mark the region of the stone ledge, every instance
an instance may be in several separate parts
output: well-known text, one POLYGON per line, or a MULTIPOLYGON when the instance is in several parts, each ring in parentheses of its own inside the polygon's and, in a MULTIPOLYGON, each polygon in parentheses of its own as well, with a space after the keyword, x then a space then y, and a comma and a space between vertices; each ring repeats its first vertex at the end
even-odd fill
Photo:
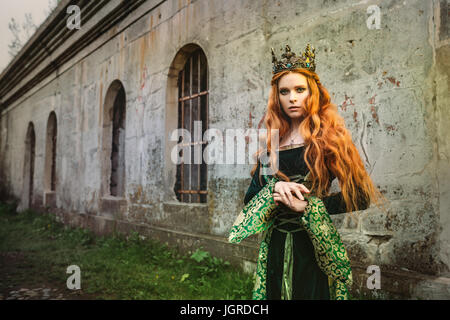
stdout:
POLYGON ((427 300, 429 299, 446 300, 450 299, 450 278, 439 276, 432 276, 408 270, 404 268, 395 268, 391 266, 379 266, 381 271, 380 284, 381 288, 376 290, 371 290, 367 288, 367 280, 370 274, 366 273, 367 267, 360 265, 352 264, 354 283, 352 291, 356 296, 361 295, 366 297, 369 296, 384 299, 416 299, 427 300))
POLYGON ((163 220, 156 222, 160 225, 166 226, 173 229, 187 232, 191 232, 205 234, 210 234, 211 230, 210 226, 209 209, 207 204, 189 203, 171 201, 163 203, 163 210, 165 218, 163 220))
POLYGON ((100 206, 99 215, 106 218, 120 220, 124 219, 124 215, 126 214, 127 210, 127 206, 128 204, 125 198, 109 196, 105 196, 100 199, 100 206))

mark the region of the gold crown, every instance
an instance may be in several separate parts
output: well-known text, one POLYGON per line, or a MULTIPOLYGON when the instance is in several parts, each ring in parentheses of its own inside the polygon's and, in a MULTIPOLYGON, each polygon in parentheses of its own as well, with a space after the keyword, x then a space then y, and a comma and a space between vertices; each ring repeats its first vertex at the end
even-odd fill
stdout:
POLYGON ((285 48, 285 53, 283 53, 280 60, 277 59, 273 48, 271 48, 272 54, 273 74, 276 74, 280 72, 285 70, 289 70, 297 68, 303 68, 307 69, 311 71, 315 71, 316 66, 315 59, 315 48, 308 44, 304 53, 298 56, 290 50, 289 44, 285 48))

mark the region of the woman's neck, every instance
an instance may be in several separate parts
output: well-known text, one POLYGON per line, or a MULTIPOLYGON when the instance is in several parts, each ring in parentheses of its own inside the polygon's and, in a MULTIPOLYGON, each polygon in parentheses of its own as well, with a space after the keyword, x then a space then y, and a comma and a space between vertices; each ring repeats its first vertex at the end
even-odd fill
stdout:
POLYGON ((300 118, 298 119, 291 119, 290 128, 291 128, 290 132, 294 131, 294 132, 298 131, 300 125, 303 119, 304 118, 300 118))
POLYGON ((283 147, 291 145, 296 145, 303 144, 304 140, 300 132, 299 131, 299 126, 301 122, 302 121, 291 121, 289 130, 288 131, 282 138, 280 142, 280 148, 283 147))

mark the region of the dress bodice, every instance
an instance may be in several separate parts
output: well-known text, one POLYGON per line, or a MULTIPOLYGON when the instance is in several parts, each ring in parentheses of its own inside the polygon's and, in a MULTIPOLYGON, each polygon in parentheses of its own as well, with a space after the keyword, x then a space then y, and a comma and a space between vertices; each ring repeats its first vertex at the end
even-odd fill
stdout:
MULTIPOLYGON (((280 149, 278 152, 279 170, 281 171, 289 177, 294 178, 291 180, 300 183, 304 182, 303 178, 305 177, 308 172, 308 168, 304 159, 304 154, 306 147, 304 144, 303 146, 284 149, 280 149)), ((321 198, 329 214, 337 214, 347 212, 341 191, 331 195, 321 198)), ((260 174, 260 166, 259 164, 253 175, 252 180, 244 198, 244 204, 246 204, 265 186, 266 182, 260 174)), ((330 185, 335 178, 330 171, 330 185)), ((360 208, 364 209, 368 207, 361 204, 360 208)))

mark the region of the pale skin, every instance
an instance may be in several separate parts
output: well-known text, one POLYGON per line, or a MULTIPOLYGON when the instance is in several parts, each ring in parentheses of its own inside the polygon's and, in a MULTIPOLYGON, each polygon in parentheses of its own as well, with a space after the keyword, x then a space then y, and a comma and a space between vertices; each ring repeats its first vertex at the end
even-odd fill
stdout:
MULTIPOLYGON (((305 106, 306 100, 310 93, 307 82, 306 77, 301 74, 292 72, 283 76, 279 81, 279 91, 278 93, 281 107, 290 119, 290 132, 280 141, 280 147, 287 145, 305 142, 298 129, 301 122, 306 114, 305 106)), ((309 193, 310 191, 302 184, 291 182, 278 181, 275 185, 273 195, 274 200, 277 204, 282 203, 294 211, 299 212, 303 212, 307 206, 308 202, 304 200, 302 193, 309 193)))

